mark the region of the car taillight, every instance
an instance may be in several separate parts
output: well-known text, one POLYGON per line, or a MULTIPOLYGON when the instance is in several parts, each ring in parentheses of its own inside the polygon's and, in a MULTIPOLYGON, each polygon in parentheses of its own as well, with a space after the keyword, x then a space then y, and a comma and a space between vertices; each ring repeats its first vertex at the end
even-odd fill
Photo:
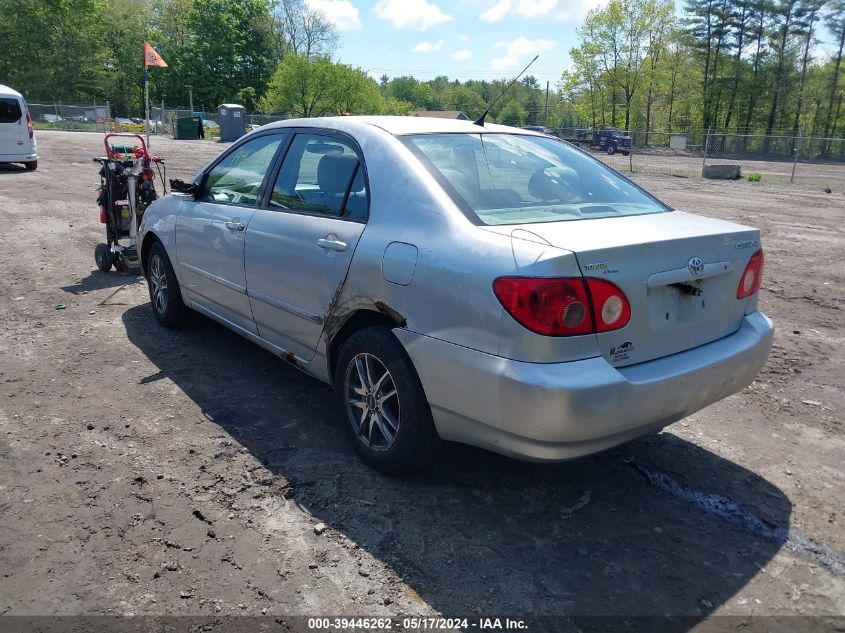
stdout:
POLYGON ((26 114, 26 120, 29 138, 32 139, 34 136, 34 132, 31 117, 28 111, 26 114))
POLYGON ((630 304, 622 291, 611 283, 600 279, 575 277, 567 278, 500 277, 493 282, 494 293, 508 313, 518 322, 531 331, 548 336, 574 336, 614 330, 623 327, 629 322, 631 315, 630 304))
POLYGON ((589 334, 594 330, 585 284, 583 278, 548 278, 502 277, 495 280, 493 284, 494 293, 508 313, 518 322, 531 331, 548 336, 567 336, 589 334))
POLYGON ((597 332, 605 332, 619 329, 627 325, 631 317, 631 309, 630 304, 626 296, 617 286, 606 280, 594 278, 587 278, 587 283, 595 316, 597 332))
POLYGON ((764 254, 762 249, 758 249, 751 257, 739 282, 736 295, 737 299, 742 299, 752 295, 759 291, 762 281, 762 276, 764 265, 764 254))

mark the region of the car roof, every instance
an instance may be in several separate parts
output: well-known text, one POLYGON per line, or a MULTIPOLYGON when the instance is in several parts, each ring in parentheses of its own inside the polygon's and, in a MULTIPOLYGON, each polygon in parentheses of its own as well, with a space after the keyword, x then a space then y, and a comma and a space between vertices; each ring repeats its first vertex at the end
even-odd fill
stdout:
POLYGON ((0 94, 8 96, 10 95, 12 96, 23 97, 23 95, 17 91, 5 85, 0 84, 0 94))
POLYGON ((469 133, 473 134, 497 132, 530 135, 535 135, 535 132, 518 128, 494 124, 476 125, 471 121, 446 119, 431 117, 401 116, 341 116, 315 118, 293 119, 276 122, 260 127, 264 129, 279 127, 321 127, 332 129, 345 130, 352 126, 363 126, 379 128, 395 136, 410 134, 443 133, 469 133))

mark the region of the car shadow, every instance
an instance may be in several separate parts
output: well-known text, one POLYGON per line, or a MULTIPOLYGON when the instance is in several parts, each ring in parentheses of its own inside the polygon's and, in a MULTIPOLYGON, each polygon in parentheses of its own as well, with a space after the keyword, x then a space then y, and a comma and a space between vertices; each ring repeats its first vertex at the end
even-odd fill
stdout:
POLYGON ((332 390, 213 322, 201 318, 205 326, 166 331, 157 324, 148 304, 128 309, 122 318, 130 341, 160 370, 148 379, 170 378, 216 424, 269 468, 292 484, 295 502, 394 570, 426 603, 446 616, 510 615, 589 617, 674 616, 682 619, 672 630, 686 630, 735 596, 782 548, 792 506, 780 490, 758 475, 670 433, 660 433, 597 456, 559 464, 524 463, 468 447, 448 444, 441 459, 423 473, 407 478, 383 477, 356 460, 331 403, 332 390), (728 520, 657 483, 675 481, 681 489, 726 497, 773 529, 765 535, 728 520))
POLYGON ((140 274, 123 274, 113 271, 104 273, 98 270, 92 270, 87 276, 70 285, 61 287, 61 290, 71 294, 77 295, 84 294, 91 291, 112 288, 121 288, 125 286, 135 284, 143 281, 143 276, 140 274))
POLYGON ((0 176, 9 175, 32 174, 37 173, 33 170, 27 170, 23 164, 11 163, 0 163, 0 176))

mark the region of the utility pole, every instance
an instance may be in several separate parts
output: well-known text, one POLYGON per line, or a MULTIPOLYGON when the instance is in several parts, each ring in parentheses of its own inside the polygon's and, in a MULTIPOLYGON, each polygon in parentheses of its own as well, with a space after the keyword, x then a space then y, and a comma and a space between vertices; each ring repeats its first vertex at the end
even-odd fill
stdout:
POLYGON ((793 140, 794 148, 794 157, 790 182, 794 184, 794 178, 799 157, 799 146, 801 135, 801 129, 799 126, 798 131, 798 136, 793 140))
POLYGON ((189 89, 189 101, 190 115, 193 116, 194 109, 192 89, 189 89))
POLYGON ((544 126, 548 128, 548 113, 549 91, 549 81, 547 81, 545 95, 544 121, 544 126))

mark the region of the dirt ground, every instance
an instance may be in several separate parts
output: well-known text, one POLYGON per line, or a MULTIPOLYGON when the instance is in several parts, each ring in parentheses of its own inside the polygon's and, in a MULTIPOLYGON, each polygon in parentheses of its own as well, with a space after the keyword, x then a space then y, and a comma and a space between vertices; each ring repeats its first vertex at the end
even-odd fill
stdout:
MULTIPOLYGON (((693 629, 705 616, 845 616, 845 331, 841 322, 845 300, 845 187, 826 194, 819 189, 638 175, 639 181, 675 207, 761 227, 767 259, 760 306, 776 323, 775 345, 766 368, 749 388, 657 434, 592 458, 554 465, 525 464, 467 447, 449 446, 440 461, 416 478, 384 478, 356 461, 333 412, 330 390, 233 333, 201 317, 185 330, 167 331, 156 325, 143 279, 95 271, 92 249, 104 236, 94 201, 98 170, 87 158, 103 150, 99 134, 39 131, 39 169, 0 168, 0 615, 341 615, 550 616, 556 627, 582 630, 581 616, 683 616, 681 630, 693 629)), ((153 139, 153 151, 166 157, 169 177, 188 177, 221 149, 220 144, 153 139)))

